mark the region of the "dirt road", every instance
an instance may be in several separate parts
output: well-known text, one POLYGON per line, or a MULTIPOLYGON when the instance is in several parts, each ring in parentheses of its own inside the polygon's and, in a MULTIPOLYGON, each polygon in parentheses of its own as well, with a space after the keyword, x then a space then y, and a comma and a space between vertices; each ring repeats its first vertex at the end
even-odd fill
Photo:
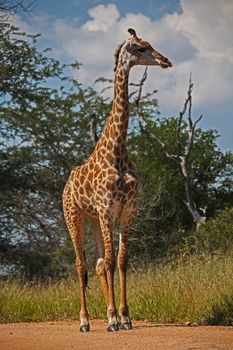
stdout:
POLYGON ((111 349, 118 350, 122 349, 139 350, 202 350, 233 350, 233 327, 191 327, 169 326, 158 326, 141 322, 133 322, 134 329, 130 331, 120 331, 116 333, 108 333, 106 330, 106 322, 100 321, 91 321, 91 332, 84 334, 79 332, 79 322, 66 322, 30 323, 0 325, 0 350, 79 350, 107 350, 111 349))

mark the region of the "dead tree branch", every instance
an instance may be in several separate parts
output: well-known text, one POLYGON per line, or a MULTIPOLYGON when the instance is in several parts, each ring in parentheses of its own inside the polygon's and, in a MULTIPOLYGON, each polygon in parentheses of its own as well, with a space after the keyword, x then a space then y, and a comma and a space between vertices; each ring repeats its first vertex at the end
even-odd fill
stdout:
POLYGON ((18 12, 23 11, 27 13, 29 13, 32 11, 37 0, 33 0, 29 1, 25 0, 0 0, 0 12, 1 12, 0 16, 0 20, 4 20, 5 19, 10 15, 14 15, 18 12))
POLYGON ((99 138, 97 132, 97 118, 95 113, 91 113, 90 116, 91 122, 90 131, 91 137, 94 147, 95 147, 97 143, 99 138))
POLYGON ((141 133, 146 135, 147 136, 151 139, 157 142, 160 146, 162 151, 165 153, 166 157, 176 162, 177 163, 179 162, 177 156, 178 155, 169 154, 171 153, 167 152, 165 143, 162 142, 160 138, 159 138, 154 134, 144 128, 141 121, 139 119, 139 125, 141 133))
MULTIPOLYGON (((145 129, 139 117, 139 125, 141 133, 145 134, 151 139, 155 141, 160 145, 161 149, 164 153, 167 158, 175 162, 179 168, 184 184, 186 196, 186 200, 185 203, 195 223, 197 228, 206 221, 205 211, 202 210, 203 216, 201 216, 194 200, 192 190, 192 185, 190 177, 188 173, 188 160, 190 153, 192 149, 194 136, 197 125, 202 118, 202 114, 194 123, 192 117, 192 95, 193 85, 190 74, 189 85, 187 95, 183 108, 179 114, 178 121, 177 120, 176 138, 177 154, 172 154, 167 151, 167 147, 165 143, 157 136, 153 133, 145 129), (188 116, 187 140, 182 152, 181 135, 183 122, 185 116, 187 112, 188 116)), ((137 111, 139 113, 139 105, 143 86, 145 79, 141 79, 140 83, 138 85, 139 87, 137 99, 135 100, 137 111)))
POLYGON ((128 85, 133 86, 139 87, 137 88, 139 89, 135 91, 128 97, 130 98, 135 94, 137 93, 137 96, 134 101, 135 102, 137 114, 139 115, 139 106, 141 98, 143 85, 147 78, 147 71, 148 67, 146 65, 146 67, 143 74, 142 79, 138 82, 140 83, 131 83, 128 85))

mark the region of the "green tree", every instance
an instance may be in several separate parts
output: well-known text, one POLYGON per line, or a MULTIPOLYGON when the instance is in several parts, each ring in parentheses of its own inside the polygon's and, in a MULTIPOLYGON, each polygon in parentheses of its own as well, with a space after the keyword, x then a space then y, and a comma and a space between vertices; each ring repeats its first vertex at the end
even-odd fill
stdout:
POLYGON ((37 36, 31 36, 21 33, 19 29, 5 23, 0 23, 0 42, 1 54, 0 67, 1 71, 0 92, 0 130, 1 134, 0 147, 1 165, 0 169, 1 189, 1 215, 2 229, 1 236, 4 247, 3 251, 14 251, 9 260, 9 266, 28 270, 29 277, 35 269, 29 265, 34 262, 34 254, 38 253, 36 257, 38 274, 43 274, 43 268, 40 272, 40 259, 44 260, 65 241, 66 231, 64 225, 61 204, 61 194, 68 174, 72 166, 88 157, 93 147, 90 138, 88 115, 93 112, 104 117, 109 108, 109 104, 95 92, 93 88, 83 88, 77 81, 66 75, 66 71, 79 68, 79 64, 75 63, 69 66, 63 65, 56 60, 46 56, 46 50, 39 52, 36 46, 37 42, 37 36), (23 255, 27 251, 28 259, 23 255))

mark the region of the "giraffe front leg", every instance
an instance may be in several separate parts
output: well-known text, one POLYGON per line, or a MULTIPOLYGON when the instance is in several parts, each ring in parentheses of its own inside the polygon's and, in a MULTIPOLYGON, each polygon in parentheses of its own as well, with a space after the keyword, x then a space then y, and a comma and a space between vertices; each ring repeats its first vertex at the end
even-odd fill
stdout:
POLYGON ((108 288, 108 308, 107 312, 108 322, 108 326, 107 331, 111 332, 119 330, 119 325, 117 311, 115 303, 114 283, 115 263, 115 258, 113 246, 112 232, 113 230, 113 223, 110 215, 106 213, 100 216, 100 223, 102 232, 104 248, 104 267, 106 272, 108 288))
POLYGON ((76 255, 76 269, 78 274, 80 287, 80 332, 87 332, 90 330, 89 319, 86 302, 86 297, 85 293, 86 289, 86 263, 83 250, 84 248, 84 216, 81 209, 77 206, 71 194, 68 186, 67 185, 63 195, 63 203, 64 215, 65 219, 74 247, 76 255))
POLYGON ((120 329, 128 330, 132 329, 132 325, 131 320, 129 314, 129 310, 127 302, 126 281, 126 276, 128 260, 128 232, 135 212, 134 208, 130 210, 125 210, 122 214, 120 218, 120 233, 119 242, 118 261, 118 265, 120 281, 120 305, 119 310, 121 318, 121 322, 120 329))
POLYGON ((129 311, 127 302, 126 283, 126 275, 128 259, 128 249, 127 234, 123 233, 124 234, 120 233, 119 251, 118 254, 118 264, 120 283, 120 302, 119 311, 121 318, 121 322, 120 329, 124 329, 128 330, 133 328, 132 327, 131 321, 129 315, 129 311))
POLYGON ((85 296, 86 288, 86 264, 83 252, 82 254, 77 255, 76 262, 76 267, 79 278, 80 290, 80 331, 82 332, 86 332, 90 331, 89 319, 86 302, 86 294, 85 296))

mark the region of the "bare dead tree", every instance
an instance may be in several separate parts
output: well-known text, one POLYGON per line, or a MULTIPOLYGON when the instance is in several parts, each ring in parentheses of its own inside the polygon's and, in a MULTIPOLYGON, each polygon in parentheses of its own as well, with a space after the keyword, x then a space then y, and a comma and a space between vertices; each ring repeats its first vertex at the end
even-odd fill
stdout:
MULTIPOLYGON (((196 225, 197 229, 206 221, 206 206, 204 209, 200 209, 204 215, 201 215, 197 207, 193 197, 192 185, 190 177, 188 173, 188 162, 190 154, 192 149, 194 136, 197 124, 202 119, 202 115, 194 122, 192 118, 192 96, 193 84, 191 80, 191 74, 190 76, 189 85, 187 93, 187 97, 184 104, 183 108, 179 114, 176 133, 176 137, 177 153, 173 154, 167 151, 167 147, 165 143, 157 136, 153 133, 145 129, 142 123, 138 113, 139 119, 140 131, 159 144, 166 157, 176 163, 179 168, 184 184, 186 196, 186 200, 185 203, 189 211, 192 216, 193 220, 196 225), (187 141, 182 152, 181 139, 181 131, 182 123, 184 119, 186 113, 188 114, 187 141)), ((145 79, 140 81, 140 86, 138 90, 138 95, 135 101, 137 108, 137 113, 141 95, 141 91, 145 80, 145 79)))
POLYGON ((137 94, 137 95, 134 101, 138 112, 139 108, 139 104, 141 99, 143 85, 147 78, 147 70, 148 68, 147 65, 142 76, 141 81, 140 79, 139 83, 130 83, 129 86, 133 86, 138 87, 138 89, 134 91, 129 95, 129 100, 133 95, 137 94))

